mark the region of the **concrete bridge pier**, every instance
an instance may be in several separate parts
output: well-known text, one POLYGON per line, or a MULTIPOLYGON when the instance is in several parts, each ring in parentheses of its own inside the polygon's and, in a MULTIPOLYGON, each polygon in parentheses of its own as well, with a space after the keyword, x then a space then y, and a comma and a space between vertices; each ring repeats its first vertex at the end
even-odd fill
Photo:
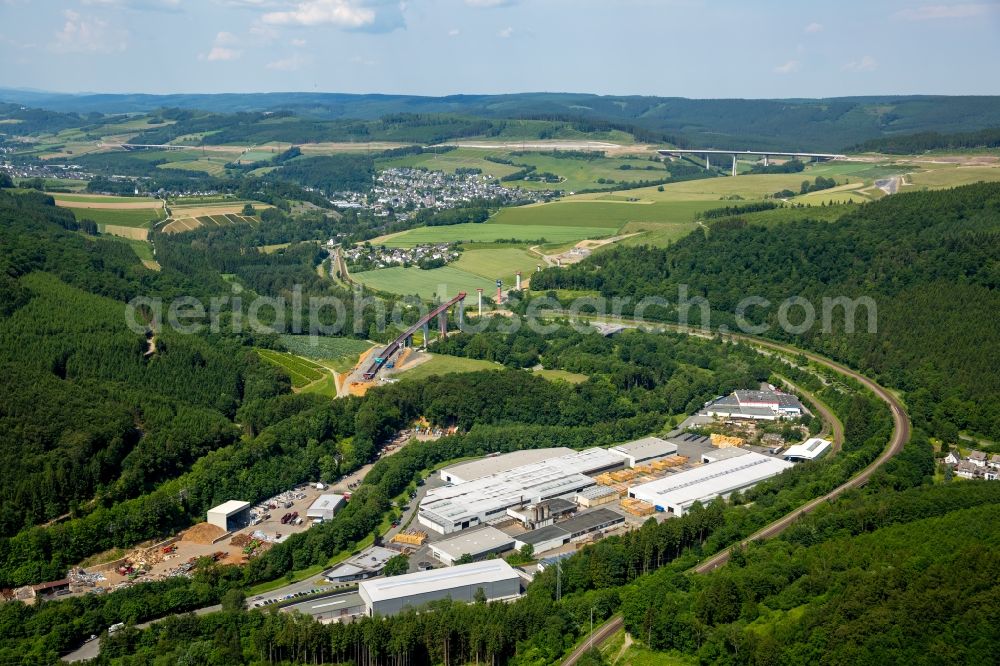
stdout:
POLYGON ((732 176, 736 177, 737 173, 737 158, 736 154, 732 154, 732 176))
POLYGON ((769 164, 769 156, 765 154, 763 157, 763 164, 766 168, 769 164))
POLYGON ((706 170, 710 170, 711 166, 710 160, 710 156, 709 154, 705 154, 706 165, 705 168, 706 170))
POLYGON ((446 337, 447 327, 447 310, 438 315, 438 319, 439 339, 443 339, 446 337))
POLYGON ((429 324, 425 321, 423 325, 423 343, 424 349, 427 349, 429 344, 429 324))
POLYGON ((459 301, 457 305, 458 307, 457 315, 457 319, 458 327, 460 331, 464 328, 464 301, 459 301))

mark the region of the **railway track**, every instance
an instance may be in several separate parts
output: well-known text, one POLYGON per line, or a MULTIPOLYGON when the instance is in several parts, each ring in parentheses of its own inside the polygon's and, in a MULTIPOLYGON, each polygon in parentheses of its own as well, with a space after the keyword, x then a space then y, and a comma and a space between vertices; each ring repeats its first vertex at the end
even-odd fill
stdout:
MULTIPOLYGON (((740 542, 735 547, 741 547, 751 542, 774 537, 786 529, 801 517, 850 490, 864 486, 878 469, 901 450, 910 437, 911 427, 910 420, 900 400, 887 389, 860 373, 844 365, 815 353, 802 350, 792 346, 742 334, 726 333, 723 337, 785 354, 802 355, 809 360, 859 382, 889 406, 894 424, 893 432, 886 447, 875 460, 854 476, 833 490, 811 501, 764 527, 740 542)), ((579 646, 562 662, 562 666, 574 666, 592 644, 597 646, 623 627, 623 617, 615 615, 595 632, 593 641, 589 640, 579 646)), ((702 575, 724 565, 730 558, 733 546, 710 557, 691 570, 702 575)), ((661 325, 662 328, 699 335, 705 332, 674 325, 661 325)), ((619 320, 618 324, 631 320, 619 320)), ((640 323, 633 320, 633 325, 640 323)))

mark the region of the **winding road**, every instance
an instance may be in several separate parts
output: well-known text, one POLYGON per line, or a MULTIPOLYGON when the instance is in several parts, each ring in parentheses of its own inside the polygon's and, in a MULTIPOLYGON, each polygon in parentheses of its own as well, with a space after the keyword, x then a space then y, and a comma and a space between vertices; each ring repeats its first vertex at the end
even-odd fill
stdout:
MULTIPOLYGON (((741 547, 750 542, 773 537, 781 533, 802 516, 849 490, 864 486, 878 469, 901 450, 910 437, 911 427, 910 420, 900 400, 887 389, 860 373, 828 358, 787 345, 747 335, 728 333, 721 337, 750 344, 754 346, 786 354, 801 355, 814 362, 860 383, 889 405, 894 423, 893 433, 886 447, 874 461, 854 476, 830 492, 809 502, 751 535, 739 543, 712 556, 695 567, 692 571, 696 573, 707 573, 725 564, 730 558, 733 547, 741 547)), ((595 632, 593 644, 599 644, 623 627, 622 615, 615 615, 595 632)), ((591 641, 587 640, 580 645, 562 662, 562 666, 573 666, 588 651, 591 641)), ((691 334, 704 334, 702 330, 672 325, 655 325, 659 327, 691 334)), ((630 320, 622 320, 615 323, 622 323, 630 320)))

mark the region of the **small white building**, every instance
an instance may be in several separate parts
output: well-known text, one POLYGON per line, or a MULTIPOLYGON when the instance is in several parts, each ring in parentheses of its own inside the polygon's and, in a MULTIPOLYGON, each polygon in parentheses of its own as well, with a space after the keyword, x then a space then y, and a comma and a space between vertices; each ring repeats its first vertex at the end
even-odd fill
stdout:
POLYGON ((825 455, 832 445, 832 442, 828 440, 814 437, 808 439, 804 442, 790 447, 782 454, 785 461, 797 462, 813 460, 817 459, 825 455))
POLYGON ((976 466, 982 468, 987 465, 987 457, 985 453, 981 451, 975 450, 969 453, 969 461, 976 466))
POLYGON ((251 505, 248 501, 230 500, 207 511, 207 522, 220 528, 228 532, 238 529, 248 522, 251 505))
POLYGON ((306 513, 307 518, 313 520, 331 520, 342 507, 345 502, 344 496, 337 494, 323 494, 310 506, 306 513))

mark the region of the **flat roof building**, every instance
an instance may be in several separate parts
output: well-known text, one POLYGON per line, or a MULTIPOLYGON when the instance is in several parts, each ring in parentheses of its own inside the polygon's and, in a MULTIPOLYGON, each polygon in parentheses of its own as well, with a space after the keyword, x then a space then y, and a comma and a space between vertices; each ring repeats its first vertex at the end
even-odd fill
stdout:
POLYGON ((444 468, 440 472, 441 479, 447 483, 458 484, 476 480, 488 476, 505 472, 521 466, 542 462, 554 458, 572 454, 574 450, 564 447, 529 449, 490 456, 477 460, 461 463, 444 468))
POLYGON ((465 531, 453 537, 434 543, 430 543, 430 551, 436 558, 448 565, 453 565, 465 555, 469 555, 475 560, 481 559, 491 554, 498 554, 512 549, 514 544, 514 538, 495 528, 488 526, 465 531))
POLYGON ((345 496, 337 494, 323 494, 310 506, 306 513, 306 517, 313 520, 331 520, 342 507, 345 502, 345 496))
POLYGON ((600 485, 595 485, 582 490, 573 498, 581 507, 588 508, 617 501, 619 497, 619 491, 613 487, 600 485))
POLYGON ((449 598, 455 601, 472 602, 480 588, 488 601, 514 598, 520 595, 521 588, 520 575, 503 559, 494 559, 469 564, 384 578, 362 581, 359 585, 359 594, 364 601, 367 615, 394 615, 408 608, 418 608, 433 601, 449 598))
POLYGON ((678 473, 662 479, 630 488, 628 492, 629 496, 649 503, 659 510, 682 516, 696 502, 706 503, 717 497, 726 496, 735 491, 745 489, 792 467, 792 463, 753 452, 747 452, 743 455, 707 464, 697 468, 678 473))
POLYGON ((706 413, 713 416, 761 420, 773 420, 789 417, 794 418, 802 415, 803 409, 801 402, 793 395, 776 391, 746 390, 737 390, 732 394, 709 403, 706 407, 706 413))
POLYGON ((418 511, 418 523, 440 534, 447 534, 504 517, 508 508, 540 503, 555 498, 568 498, 596 483, 588 476, 623 468, 627 462, 625 456, 600 448, 591 448, 507 471, 460 484, 428 491, 418 511))
POLYGON ((814 437, 806 440, 805 442, 790 447, 782 454, 785 460, 794 462, 798 462, 817 459, 825 454, 832 444, 829 440, 814 437))
POLYGON ((586 537, 591 534, 603 532, 610 528, 625 522, 624 515, 606 508, 599 508, 592 511, 582 513, 571 519, 522 534, 515 538, 515 548, 519 549, 531 544, 536 554, 546 552, 586 537))
POLYGON ((343 583, 370 578, 381 574, 388 560, 400 553, 396 551, 378 546, 372 546, 323 573, 324 577, 331 583, 343 583))
POLYGON ((629 459, 629 466, 633 467, 644 462, 663 458, 677 453, 677 445, 657 437, 648 437, 611 447, 610 451, 617 452, 629 459))
POLYGON ((207 522, 220 528, 227 532, 240 528, 248 522, 251 503, 237 500, 231 500, 208 510, 207 515, 207 522))
POLYGON ((711 450, 706 452, 701 455, 701 462, 706 464, 743 456, 751 451, 737 447, 726 447, 711 450))

